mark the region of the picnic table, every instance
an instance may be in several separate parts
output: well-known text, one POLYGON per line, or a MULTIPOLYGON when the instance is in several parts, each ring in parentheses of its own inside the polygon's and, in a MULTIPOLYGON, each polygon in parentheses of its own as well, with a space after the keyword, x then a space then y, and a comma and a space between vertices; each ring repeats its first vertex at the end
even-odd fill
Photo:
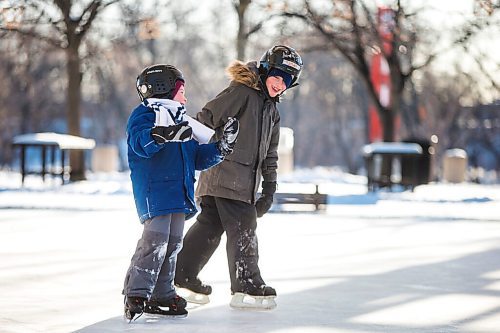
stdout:
POLYGON ((70 168, 66 163, 68 151, 73 150, 92 150, 95 146, 95 140, 71 135, 47 132, 41 133, 32 133, 19 135, 14 137, 12 142, 13 148, 20 148, 20 159, 22 179, 22 185, 26 175, 31 174, 41 175, 44 182, 46 175, 60 176, 63 184, 69 175, 70 168), (27 157, 28 153, 33 151, 27 148, 35 148, 41 153, 41 170, 30 169, 27 165, 29 161, 27 157), (57 166, 56 159, 56 151, 60 150, 60 162, 57 166))

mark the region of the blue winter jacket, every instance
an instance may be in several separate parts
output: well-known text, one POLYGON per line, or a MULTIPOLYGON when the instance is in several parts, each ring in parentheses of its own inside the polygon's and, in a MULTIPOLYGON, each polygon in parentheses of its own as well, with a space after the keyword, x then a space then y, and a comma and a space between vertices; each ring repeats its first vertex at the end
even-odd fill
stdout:
POLYGON ((195 170, 204 170, 219 163, 223 159, 215 143, 205 144, 200 144, 194 139, 184 142, 168 142, 162 145, 156 143, 151 136, 151 129, 154 125, 155 114, 152 109, 141 104, 134 109, 129 118, 127 126, 128 161, 130 170, 134 197, 137 210, 141 223, 153 217, 166 214, 184 212, 187 218, 192 217, 197 211, 194 200, 195 170))

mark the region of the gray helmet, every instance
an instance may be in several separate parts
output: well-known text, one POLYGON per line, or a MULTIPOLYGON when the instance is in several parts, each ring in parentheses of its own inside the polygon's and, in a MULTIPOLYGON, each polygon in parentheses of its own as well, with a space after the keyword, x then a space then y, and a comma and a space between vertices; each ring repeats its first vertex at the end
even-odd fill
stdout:
POLYGON ((292 81, 290 87, 298 85, 298 81, 303 65, 301 57, 293 48, 282 45, 276 45, 267 51, 261 58, 258 65, 259 73, 262 77, 266 78, 268 76, 270 69, 276 68, 285 72, 292 76, 292 81))
POLYGON ((136 82, 136 88, 141 100, 152 97, 165 97, 171 99, 173 98, 172 94, 174 92, 177 80, 185 82, 181 71, 171 65, 157 64, 145 68, 138 76, 136 82))

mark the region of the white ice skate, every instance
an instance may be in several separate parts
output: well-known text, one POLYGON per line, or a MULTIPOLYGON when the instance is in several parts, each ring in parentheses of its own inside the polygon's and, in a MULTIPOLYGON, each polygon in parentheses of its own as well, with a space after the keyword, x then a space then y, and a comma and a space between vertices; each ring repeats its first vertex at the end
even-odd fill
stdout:
POLYGON ((275 309, 277 305, 275 301, 276 295, 262 296, 256 296, 237 292, 233 294, 230 304, 232 308, 248 310, 270 310, 275 309))
POLYGON ((188 301, 186 302, 202 305, 208 304, 210 301, 209 296, 205 294, 199 293, 196 292, 186 288, 179 287, 177 286, 176 290, 179 295, 188 301))
POLYGON ((196 277, 194 278, 186 278, 176 277, 175 284, 176 289, 179 295, 186 299, 189 302, 195 304, 202 305, 206 304, 210 302, 209 295, 211 294, 212 290, 211 286, 206 284, 202 283, 200 279, 196 277))

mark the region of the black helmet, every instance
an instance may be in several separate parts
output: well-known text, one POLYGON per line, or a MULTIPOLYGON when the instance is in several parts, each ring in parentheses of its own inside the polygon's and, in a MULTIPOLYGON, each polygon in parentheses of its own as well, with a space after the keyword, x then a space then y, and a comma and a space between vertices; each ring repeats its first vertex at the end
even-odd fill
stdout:
POLYGON ((176 81, 179 80, 185 82, 181 71, 171 65, 157 64, 158 65, 153 65, 146 68, 141 72, 137 78, 136 85, 137 91, 141 99, 141 101, 147 98, 154 97, 165 97, 170 99, 173 98, 172 94, 175 89, 176 81))
POLYGON ((292 81, 290 87, 296 86, 303 66, 302 60, 299 54, 291 47, 280 45, 275 45, 262 56, 258 65, 259 73, 262 77, 267 77, 269 72, 273 67, 292 75, 292 81))

